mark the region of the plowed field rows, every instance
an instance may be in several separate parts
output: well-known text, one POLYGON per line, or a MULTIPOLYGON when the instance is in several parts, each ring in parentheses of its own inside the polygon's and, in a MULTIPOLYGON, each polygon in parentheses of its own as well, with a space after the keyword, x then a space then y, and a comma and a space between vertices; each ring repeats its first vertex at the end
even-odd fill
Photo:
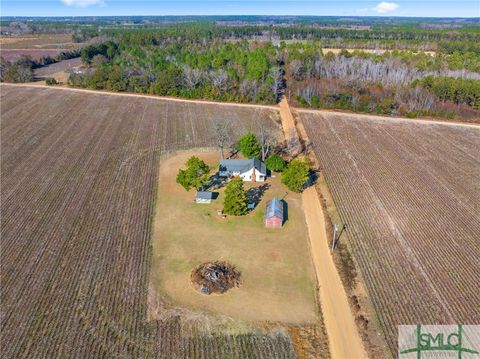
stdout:
MULTIPOLYGON (((221 337, 209 336, 183 336, 176 319, 147 323, 147 292, 150 255, 149 240, 156 181, 161 154, 174 150, 211 146, 211 122, 216 119, 232 119, 233 131, 238 135, 251 128, 253 119, 267 110, 274 119, 277 115, 275 111, 252 108, 164 101, 152 99, 80 93, 55 89, 18 87, 2 85, 1 92, 1 330, 3 358, 99 358, 103 357, 222 358, 288 358, 294 356, 290 336, 278 334, 265 336, 249 335, 221 337)), ((273 127, 280 127, 272 120, 265 120, 273 127)))
POLYGON ((397 325, 422 323, 427 324, 455 323, 480 324, 480 128, 409 122, 405 121, 351 118, 347 115, 303 113, 301 116, 341 218, 347 225, 354 257, 364 277, 392 353, 397 351, 397 325))

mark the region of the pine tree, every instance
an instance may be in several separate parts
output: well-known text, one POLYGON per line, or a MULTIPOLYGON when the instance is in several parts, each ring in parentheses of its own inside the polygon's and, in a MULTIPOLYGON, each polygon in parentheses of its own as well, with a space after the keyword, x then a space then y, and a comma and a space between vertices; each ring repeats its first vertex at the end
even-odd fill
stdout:
POLYGON ((255 157, 257 158, 260 156, 261 152, 261 146, 256 137, 252 132, 248 132, 240 138, 239 143, 239 148, 241 152, 244 157, 249 158, 255 157))
POLYGON ((246 214, 248 209, 247 202, 247 196, 243 186, 243 180, 239 177, 235 177, 226 185, 223 213, 238 216, 246 214))

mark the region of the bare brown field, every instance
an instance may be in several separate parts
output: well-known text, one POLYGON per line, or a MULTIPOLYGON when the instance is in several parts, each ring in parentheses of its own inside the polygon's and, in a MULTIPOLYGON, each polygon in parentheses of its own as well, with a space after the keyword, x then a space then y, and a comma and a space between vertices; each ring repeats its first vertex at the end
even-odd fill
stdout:
POLYGON ((322 350, 325 337, 321 325, 287 326, 265 323, 242 324, 180 308, 148 292, 151 255, 150 238, 158 172, 162 155, 176 150, 207 147, 211 144, 210 128, 213 120, 232 119, 232 136, 254 128, 253 119, 261 117, 273 128, 279 128, 278 111, 250 107, 217 105, 79 92, 56 89, 1 85, 1 214, 1 343, 4 358, 102 358, 294 358, 299 353, 317 353, 322 350))
POLYGON ((301 117, 342 221, 348 225, 347 231, 356 266, 360 269, 391 352, 395 355, 397 348, 397 325, 424 323, 453 323, 476 324, 480 323, 478 280, 480 276, 480 144, 480 127, 437 123, 425 121, 384 119, 366 116, 358 117, 345 114, 301 112, 301 117))
POLYGON ((49 56, 53 57, 59 54, 61 52, 66 50, 64 49, 0 49, 0 56, 4 58, 4 59, 8 61, 12 61, 17 59, 22 56, 28 56, 32 58, 32 60, 39 60, 43 57, 49 56))
POLYGON ((73 58, 71 59, 65 60, 45 66, 38 68, 34 70, 35 82, 38 83, 43 80, 50 77, 55 78, 59 84, 67 84, 70 73, 70 70, 80 67, 82 63, 80 58, 73 58))
POLYGON ((78 67, 82 65, 81 59, 79 58, 74 58, 57 62, 52 64, 35 69, 35 76, 47 76, 62 72, 67 72, 72 69, 78 67))
POLYGON ((10 36, 2 36, 0 39, 0 44, 2 49, 58 49, 71 48, 76 46, 72 41, 72 36, 69 34, 40 34, 38 35, 10 36))

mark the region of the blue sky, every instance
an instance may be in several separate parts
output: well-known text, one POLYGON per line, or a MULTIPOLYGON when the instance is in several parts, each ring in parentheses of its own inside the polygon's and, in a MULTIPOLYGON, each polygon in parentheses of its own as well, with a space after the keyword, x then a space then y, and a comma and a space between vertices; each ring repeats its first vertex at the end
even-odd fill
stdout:
POLYGON ((368 1, 338 0, 334 1, 314 0, 300 1, 284 0, 175 0, 140 0, 134 1, 116 0, 1 0, 1 16, 97 16, 130 15, 304 15, 373 16, 407 16, 430 17, 480 17, 480 0, 423 0, 419 1, 403 0, 368 1))

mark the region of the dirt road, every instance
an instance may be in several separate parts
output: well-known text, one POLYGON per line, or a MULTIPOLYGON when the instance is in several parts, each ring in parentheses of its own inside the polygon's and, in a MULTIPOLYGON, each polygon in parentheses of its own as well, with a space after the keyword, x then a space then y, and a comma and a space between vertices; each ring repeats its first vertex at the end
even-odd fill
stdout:
POLYGON ((283 97, 279 104, 281 116, 282 125, 285 136, 290 135, 297 135, 298 137, 295 127, 295 123, 287 100, 286 97, 283 97))
POLYGON ((319 287, 321 306, 329 341, 330 351, 332 358, 367 358, 360 336, 357 330, 351 310, 347 300, 347 296, 331 256, 328 244, 323 211, 315 187, 310 187, 303 192, 302 199, 310 240, 312 256, 316 271, 319 287))
MULTIPOLYGON (((319 289, 320 303, 328 338, 331 357, 340 359, 367 358, 362 341, 356 327, 348 301, 347 296, 329 250, 324 215, 315 187, 313 186, 304 191, 302 195, 302 203, 309 234, 311 253, 316 273, 319 289)), ((287 141, 291 135, 299 139, 299 134, 295 126, 294 120, 286 99, 284 97, 280 104, 280 115, 285 136, 287 141)))
POLYGON ((194 100, 170 97, 166 97, 154 95, 138 94, 134 93, 120 92, 111 92, 107 91, 95 90, 76 88, 64 86, 54 86, 42 85, 40 81, 40 83, 28 83, 24 84, 2 83, 0 86, 34 87, 47 88, 52 90, 91 93, 101 94, 114 96, 135 97, 147 98, 162 101, 184 102, 204 104, 213 104, 220 105, 241 107, 260 108, 266 108, 275 110, 279 110, 278 106, 268 105, 250 104, 227 102, 223 102, 204 100, 194 100))
MULTIPOLYGON (((280 110, 280 114, 285 113, 286 118, 284 130, 287 134, 291 127, 288 123, 294 123, 289 107, 281 104, 280 102, 280 106, 274 105, 248 104, 244 103, 224 102, 205 100, 195 100, 160 96, 121 92, 114 92, 75 88, 64 86, 51 86, 43 85, 41 81, 37 83, 14 84, 12 83, 1 83, 0 86, 36 87, 53 89, 58 90, 91 93, 95 93, 116 96, 139 97, 168 101, 198 103, 224 105, 243 107, 247 107, 266 108, 274 110, 280 110)), ((455 126, 474 127, 479 128, 480 124, 468 123, 464 123, 449 121, 422 119, 413 119, 398 117, 393 117, 364 114, 358 114, 346 112, 323 110, 317 110, 294 108, 298 113, 318 113, 328 115, 340 115, 350 117, 353 119, 369 119, 389 121, 406 121, 410 123, 414 122, 428 124, 437 124, 455 126)), ((282 115, 282 127, 285 120, 282 115)))

